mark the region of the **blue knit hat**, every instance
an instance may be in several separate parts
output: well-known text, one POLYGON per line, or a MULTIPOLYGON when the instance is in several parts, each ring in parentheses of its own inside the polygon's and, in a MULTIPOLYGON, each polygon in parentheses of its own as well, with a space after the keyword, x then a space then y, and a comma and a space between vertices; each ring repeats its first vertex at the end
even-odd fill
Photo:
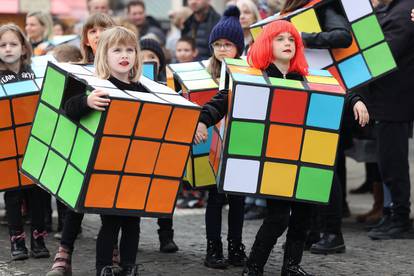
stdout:
POLYGON ((213 28, 209 38, 209 45, 212 52, 212 44, 219 39, 226 39, 230 41, 236 45, 238 52, 239 57, 242 53, 244 48, 244 37, 243 30, 241 26, 239 21, 240 13, 239 9, 235 6, 229 6, 224 12, 223 16, 217 24, 213 28))

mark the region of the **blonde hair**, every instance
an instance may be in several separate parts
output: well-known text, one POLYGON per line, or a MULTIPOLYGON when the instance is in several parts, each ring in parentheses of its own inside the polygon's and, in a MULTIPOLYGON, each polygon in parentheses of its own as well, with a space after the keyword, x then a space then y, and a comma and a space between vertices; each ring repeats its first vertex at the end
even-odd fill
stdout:
POLYGON ((96 52, 94 66, 95 64, 96 75, 103 79, 109 79, 111 70, 108 64, 108 49, 116 45, 131 45, 134 47, 136 54, 135 62, 134 63, 129 76, 130 81, 137 82, 141 76, 142 64, 140 57, 140 48, 137 37, 133 32, 129 30, 124 27, 117 26, 106 30, 101 34, 96 52))
POLYGON ((256 4, 251 0, 238 0, 237 2, 237 6, 241 12, 243 6, 247 6, 248 9, 254 14, 256 18, 254 23, 260 20, 261 18, 259 11, 256 4))
MULTIPOLYGON (((16 24, 12 23, 9 23, 4 25, 0 25, 0 39, 6 32, 10 31, 16 34, 22 46, 22 48, 26 50, 25 54, 21 55, 21 66, 28 65, 31 63, 32 52, 32 48, 27 38, 21 29, 16 24)), ((5 66, 4 62, 0 59, 0 67, 5 67, 5 66)))
POLYGON ((80 48, 82 56, 82 63, 90 63, 94 61, 94 54, 91 47, 85 44, 89 41, 87 39, 87 34, 89 30, 95 27, 109 28, 114 26, 116 25, 114 21, 109 15, 100 13, 96 13, 88 17, 84 25, 83 24, 81 39, 80 44, 80 48))
POLYGON ((47 13, 45 13, 41 11, 34 11, 36 12, 31 12, 27 14, 26 18, 33 17, 35 17, 44 28, 44 30, 42 38, 45 40, 45 39, 49 39, 52 37, 53 29, 53 21, 51 15, 47 13))

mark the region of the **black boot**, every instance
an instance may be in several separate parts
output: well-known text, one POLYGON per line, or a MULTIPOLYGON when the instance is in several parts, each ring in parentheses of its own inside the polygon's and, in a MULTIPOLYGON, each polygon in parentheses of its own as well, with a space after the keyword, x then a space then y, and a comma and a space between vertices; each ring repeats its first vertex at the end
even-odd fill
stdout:
POLYGON ((316 254, 329 254, 340 253, 344 253, 346 249, 343 238, 342 233, 336 234, 327 233, 323 233, 320 241, 312 245, 310 249, 310 252, 316 254))
POLYGON ((245 253, 245 247, 241 241, 239 240, 235 240, 229 239, 228 242, 228 263, 234 266, 241 267, 245 265, 247 258, 247 257, 245 253))
POLYGON ((119 266, 105 266, 102 268, 97 268, 97 276, 120 276, 121 274, 121 270, 119 266))
POLYGON ((40 234, 37 230, 33 230, 35 231, 32 231, 31 242, 31 249, 30 256, 34 258, 46 258, 50 257, 50 255, 49 251, 46 247, 45 245, 44 238, 47 234, 46 231, 40 232, 40 234))
POLYGON ((242 274, 244 276, 262 276, 263 274, 263 268, 260 268, 257 264, 251 263, 248 260, 245 265, 242 274))
POLYGON ((223 255, 223 249, 221 240, 208 240, 207 243, 207 252, 206 257, 204 263, 205 266, 212 268, 223 269, 227 268, 228 264, 223 255))
POLYGON ((160 251, 164 253, 173 253, 178 251, 179 249, 177 245, 175 243, 173 239, 174 230, 158 230, 159 237, 160 243, 160 251))
POLYGON ((12 260, 24 260, 28 258, 28 249, 26 248, 25 241, 25 234, 24 232, 22 233, 15 233, 10 237, 11 243, 11 256, 12 260))
POLYGON ((308 273, 301 268, 300 263, 302 258, 304 247, 304 241, 287 241, 285 247, 283 263, 281 274, 281 276, 311 276, 313 275, 308 273))
POLYGON ((138 276, 138 265, 133 264, 135 265, 130 265, 122 266, 122 271, 120 275, 121 276, 138 276))

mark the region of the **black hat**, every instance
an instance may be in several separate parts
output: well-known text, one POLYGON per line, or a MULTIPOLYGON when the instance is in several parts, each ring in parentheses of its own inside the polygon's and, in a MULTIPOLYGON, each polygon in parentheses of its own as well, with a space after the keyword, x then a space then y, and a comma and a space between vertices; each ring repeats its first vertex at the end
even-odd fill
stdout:
POLYGON ((140 40, 140 46, 141 50, 148 50, 153 52, 156 54, 160 61, 160 68, 157 70, 162 71, 166 65, 166 59, 163 51, 159 42, 153 39, 147 38, 140 40))

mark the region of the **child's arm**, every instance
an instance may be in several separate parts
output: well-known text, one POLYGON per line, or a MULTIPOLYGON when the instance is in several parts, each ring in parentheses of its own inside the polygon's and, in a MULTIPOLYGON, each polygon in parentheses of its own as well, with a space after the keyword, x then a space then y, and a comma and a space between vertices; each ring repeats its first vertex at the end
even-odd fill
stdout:
POLYGON ((105 111, 105 107, 109 105, 110 99, 106 97, 109 97, 109 93, 105 91, 97 89, 93 91, 88 95, 80 94, 82 95, 77 95, 69 99, 64 105, 64 109, 67 115, 71 118, 75 120, 80 120, 80 118, 86 115, 94 109, 100 111, 105 111))
POLYGON ((369 121, 369 113, 367 108, 364 102, 363 103, 363 98, 355 92, 349 92, 346 96, 345 100, 346 102, 346 107, 352 107, 354 118, 359 123, 361 127, 364 127, 369 121))

